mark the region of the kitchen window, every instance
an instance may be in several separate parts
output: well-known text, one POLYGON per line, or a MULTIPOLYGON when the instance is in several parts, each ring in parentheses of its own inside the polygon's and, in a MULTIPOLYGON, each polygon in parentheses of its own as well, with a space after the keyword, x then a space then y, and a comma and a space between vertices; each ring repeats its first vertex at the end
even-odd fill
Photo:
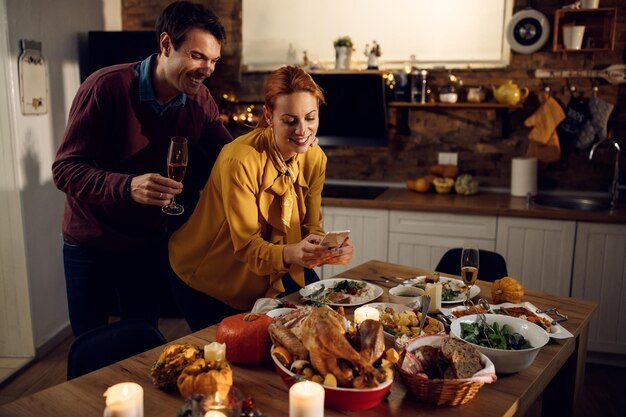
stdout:
POLYGON ((402 68, 411 65, 421 68, 443 67, 450 68, 469 68, 506 67, 509 61, 510 48, 505 39, 506 25, 512 14, 513 0, 387 0, 317 0, 313 2, 297 0, 243 0, 242 22, 243 52, 242 60, 245 70, 272 70, 284 64, 302 64, 305 50, 309 62, 326 69, 334 68, 335 53, 332 41, 347 34, 354 41, 351 69, 365 69, 367 60, 366 46, 375 40, 381 47, 380 65, 385 69, 402 68))

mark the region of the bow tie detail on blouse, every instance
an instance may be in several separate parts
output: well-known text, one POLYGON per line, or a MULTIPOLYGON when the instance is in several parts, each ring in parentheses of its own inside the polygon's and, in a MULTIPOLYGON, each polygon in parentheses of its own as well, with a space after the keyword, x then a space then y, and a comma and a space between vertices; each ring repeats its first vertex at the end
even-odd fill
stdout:
POLYGON ((270 145, 270 158, 275 168, 280 174, 276 179, 271 188, 275 192, 281 196, 281 221, 286 228, 290 227, 291 220, 295 203, 296 195, 294 185, 297 179, 297 166, 296 161, 297 155, 290 159, 288 164, 280 154, 274 137, 270 145))

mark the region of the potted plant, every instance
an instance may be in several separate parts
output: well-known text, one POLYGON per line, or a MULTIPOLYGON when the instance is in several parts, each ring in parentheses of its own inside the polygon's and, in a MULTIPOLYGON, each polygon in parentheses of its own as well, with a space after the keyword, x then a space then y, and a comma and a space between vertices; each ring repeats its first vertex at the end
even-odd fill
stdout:
POLYGON ((338 38, 334 41, 334 45, 336 53, 335 69, 349 69, 350 65, 351 55, 354 45, 350 37, 346 35, 338 38))

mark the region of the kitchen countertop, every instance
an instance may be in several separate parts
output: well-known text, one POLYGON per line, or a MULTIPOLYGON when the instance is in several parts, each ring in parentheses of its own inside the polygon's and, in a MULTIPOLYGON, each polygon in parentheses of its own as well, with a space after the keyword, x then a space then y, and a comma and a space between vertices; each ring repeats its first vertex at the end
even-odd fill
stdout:
POLYGON ((581 221, 605 223, 621 223, 626 224, 626 203, 622 202, 615 211, 584 211, 555 208, 533 205, 527 206, 525 197, 514 197, 507 193, 489 192, 485 191, 471 196, 465 196, 456 194, 418 193, 404 188, 390 187, 374 198, 357 198, 323 197, 322 204, 326 206, 352 207, 359 208, 373 208, 473 215, 488 215, 561 220, 581 221))

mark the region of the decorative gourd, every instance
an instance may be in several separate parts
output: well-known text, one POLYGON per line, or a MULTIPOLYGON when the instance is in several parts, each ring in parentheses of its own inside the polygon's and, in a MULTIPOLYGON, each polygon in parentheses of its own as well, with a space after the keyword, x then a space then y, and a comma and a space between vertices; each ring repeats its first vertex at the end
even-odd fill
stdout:
POLYGON ((204 359, 198 359, 192 364, 187 366, 178 377, 177 384, 180 394, 185 398, 197 393, 207 396, 213 396, 215 392, 219 392, 221 398, 226 398, 228 394, 230 387, 233 384, 232 369, 227 361, 219 362, 215 368, 211 368, 204 359))
POLYGON ((218 325, 216 335, 216 341, 220 343, 226 343, 227 347, 226 356, 227 360, 233 363, 257 365, 270 358, 270 353, 271 341, 267 330, 272 318, 264 314, 243 313, 224 318, 218 325))
POLYGON ((154 384, 160 388, 167 388, 174 387, 180 374, 184 368, 193 363, 198 359, 202 357, 202 352, 197 345, 186 343, 173 343, 165 347, 160 355, 151 368, 151 374, 154 384))
POLYGON ((509 277, 504 277, 504 278, 496 280, 492 285, 491 291, 492 299, 495 304, 499 304, 504 302, 517 303, 521 303, 524 295, 524 288, 515 278, 509 277))

